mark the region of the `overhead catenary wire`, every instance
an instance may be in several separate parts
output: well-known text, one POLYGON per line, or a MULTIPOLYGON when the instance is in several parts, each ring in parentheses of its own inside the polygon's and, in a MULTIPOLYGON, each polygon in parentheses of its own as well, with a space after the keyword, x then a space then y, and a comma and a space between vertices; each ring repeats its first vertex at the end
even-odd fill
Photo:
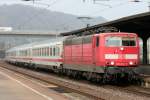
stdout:
MULTIPOLYGON (((131 4, 132 0, 125 0, 121 2, 113 5, 107 6, 106 4, 107 8, 101 9, 97 11, 89 13, 89 15, 90 15, 100 12, 101 13, 109 10, 112 9, 125 5, 130 2, 131 4)), ((109 0, 112 1, 117 1, 117 2, 121 0, 109 0)), ((96 3, 94 4, 98 4, 103 5, 101 3, 96 3)), ((135 3, 141 3, 139 2, 132 2, 135 3)))

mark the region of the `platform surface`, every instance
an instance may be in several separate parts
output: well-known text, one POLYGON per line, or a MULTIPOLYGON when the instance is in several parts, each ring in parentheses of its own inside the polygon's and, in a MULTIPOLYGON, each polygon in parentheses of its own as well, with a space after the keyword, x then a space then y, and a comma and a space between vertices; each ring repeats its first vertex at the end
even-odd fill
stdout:
POLYGON ((136 69, 137 72, 141 74, 148 75, 150 75, 150 65, 139 65, 136 69))
POLYGON ((30 80, 23 80, 25 79, 20 80, 21 78, 19 79, 17 75, 16 77, 13 73, 9 73, 5 71, 0 70, 0 100, 64 100, 68 99, 64 97, 59 95, 56 93, 51 92, 50 90, 46 91, 41 87, 37 85, 37 86, 31 82, 28 81, 30 80))

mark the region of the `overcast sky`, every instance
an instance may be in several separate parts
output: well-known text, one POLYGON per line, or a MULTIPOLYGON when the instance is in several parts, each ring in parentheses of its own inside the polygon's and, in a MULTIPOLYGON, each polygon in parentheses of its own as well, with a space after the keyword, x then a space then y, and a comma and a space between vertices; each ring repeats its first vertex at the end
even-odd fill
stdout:
POLYGON ((22 4, 31 5, 37 7, 41 7, 46 8, 53 11, 57 11, 71 14, 81 16, 86 16, 95 17, 102 16, 109 20, 112 20, 127 16, 132 15, 139 13, 146 12, 149 10, 148 7, 148 1, 150 2, 150 0, 141 0, 143 2, 136 2, 138 3, 132 2, 130 2, 134 0, 109 0, 103 1, 105 0, 100 1, 97 0, 96 4, 93 3, 93 0, 39 0, 34 4, 31 2, 27 2, 19 0, 0 0, 0 3, 1 5, 6 4, 22 4), (83 2, 84 1, 86 2, 83 2))

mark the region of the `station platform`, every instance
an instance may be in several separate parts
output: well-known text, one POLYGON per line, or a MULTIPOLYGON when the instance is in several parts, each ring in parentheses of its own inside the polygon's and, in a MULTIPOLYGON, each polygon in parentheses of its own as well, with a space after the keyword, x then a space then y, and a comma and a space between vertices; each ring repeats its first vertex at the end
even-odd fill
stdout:
POLYGON ((7 71, 0 68, 0 100, 66 100, 68 99, 64 96, 47 89, 47 88, 42 87, 40 84, 36 84, 29 80, 27 80, 24 78, 20 78, 19 75, 17 75, 13 73, 7 71))
POLYGON ((140 66, 136 68, 136 71, 141 74, 146 75, 150 75, 150 65, 138 65, 140 66))
POLYGON ((150 65, 140 65, 139 67, 134 70, 139 73, 143 78, 144 82, 141 84, 143 87, 150 88, 150 65))

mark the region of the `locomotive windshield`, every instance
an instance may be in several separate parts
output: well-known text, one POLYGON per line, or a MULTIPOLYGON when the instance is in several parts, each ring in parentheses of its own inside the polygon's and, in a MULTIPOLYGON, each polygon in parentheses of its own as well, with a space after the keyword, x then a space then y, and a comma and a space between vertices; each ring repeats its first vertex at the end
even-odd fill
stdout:
POLYGON ((112 36, 110 37, 106 37, 106 46, 136 46, 136 38, 132 37, 122 37, 116 36, 112 36))

